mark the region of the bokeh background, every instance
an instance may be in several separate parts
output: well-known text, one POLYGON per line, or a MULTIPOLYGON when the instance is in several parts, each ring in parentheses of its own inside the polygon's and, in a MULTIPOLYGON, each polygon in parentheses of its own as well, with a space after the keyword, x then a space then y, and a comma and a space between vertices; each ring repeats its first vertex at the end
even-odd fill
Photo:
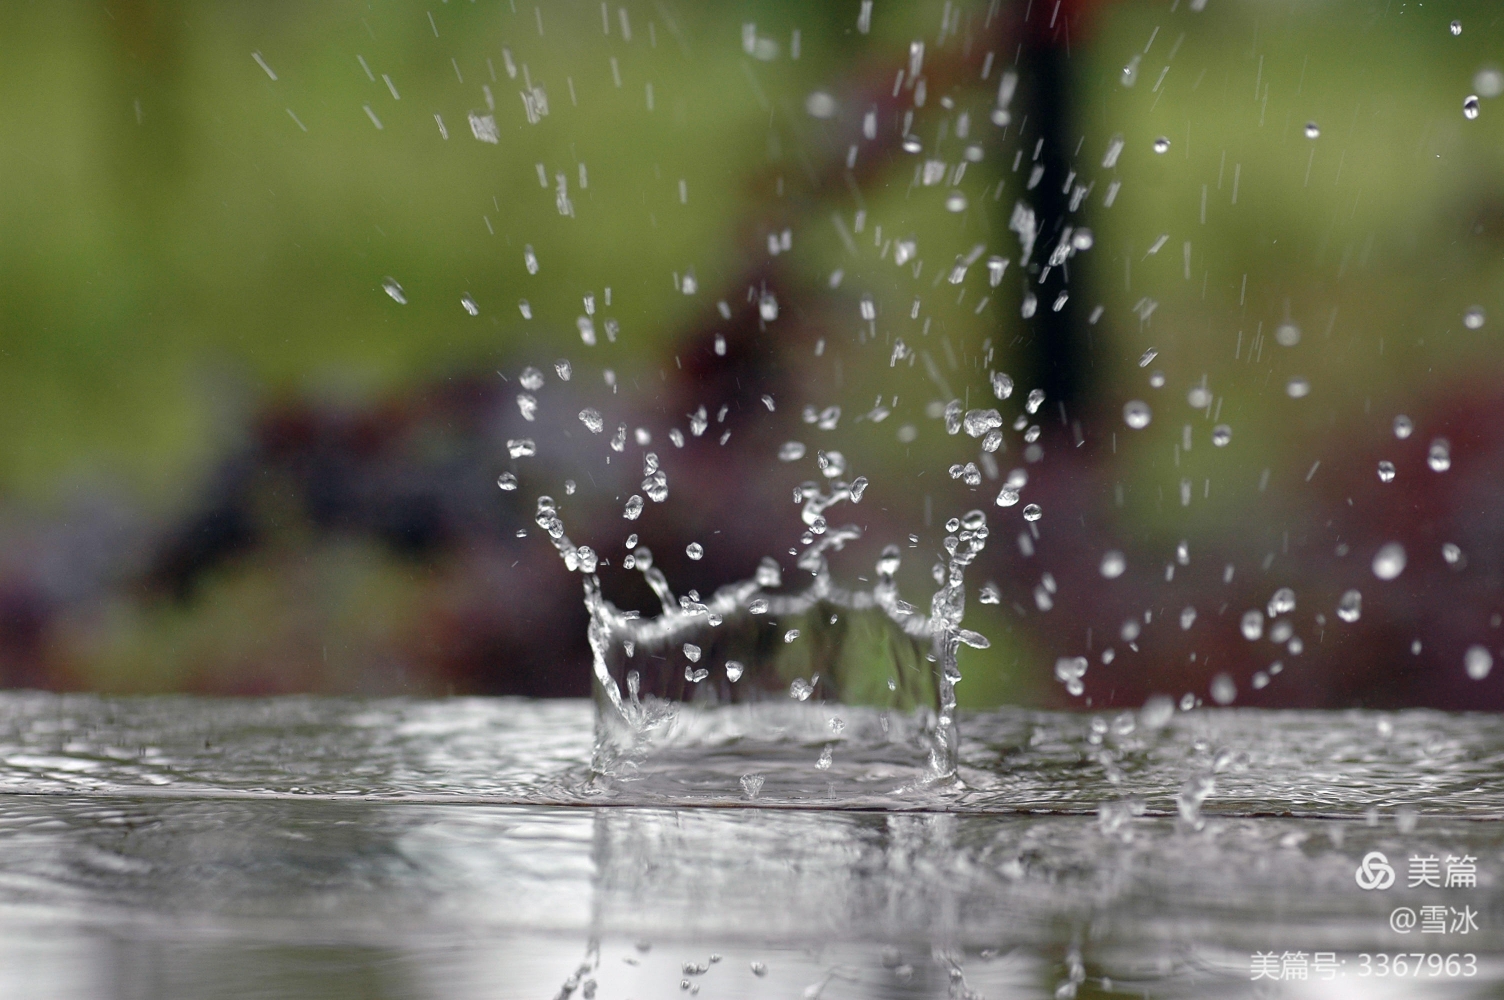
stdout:
POLYGON ((830 450, 873 484, 850 516, 867 532, 835 565, 853 583, 889 542, 904 548, 904 593, 923 604, 947 518, 981 506, 994 534, 970 577, 968 624, 993 640, 963 660, 965 704, 1136 705, 1151 693, 1205 697, 1223 676, 1244 705, 1504 707, 1504 668, 1477 680, 1464 667, 1471 646, 1501 654, 1504 440, 1500 330, 1504 271, 1504 30, 1490 4, 1277 4, 1227 1, 861 3, 496 3, 5 4, 0 13, 0 685, 117 692, 588 693, 581 587, 531 521, 537 495, 556 497, 572 537, 603 554, 602 583, 622 606, 650 607, 640 576, 619 569, 626 534, 637 531, 677 587, 708 592, 795 546, 801 527, 790 493, 830 450), (995 455, 944 429, 949 400, 1001 409, 1006 441, 995 455), (620 516, 648 450, 663 457, 672 495, 633 523, 620 516), (992 500, 1015 467, 1044 515, 1033 527, 992 500), (1251 642, 1239 622, 1286 586, 1296 599, 1251 642), (1066 226, 1090 229, 1092 245, 1042 273, 1066 226), (1057 659, 1088 657, 1084 697, 1057 682, 1057 659), (1023 200, 1041 229, 1027 268, 1013 213, 1023 200), (1397 579, 1375 576, 1374 554, 1397 541, 1408 556, 1397 579), (527 366, 544 374, 534 421, 517 404, 527 366), (1122 418, 1128 400, 1148 402, 1153 422, 1135 431, 1122 418), (1341 594, 1361 591, 1361 619, 1337 617, 1341 594), (1019 389, 999 403, 987 379, 1008 371, 1019 389), (807 407, 842 409, 832 428, 804 420, 807 407), (597 438, 574 415, 587 406, 604 414, 597 438), (1427 464, 1435 440, 1447 440, 1449 468, 1427 464), (538 455, 512 459, 507 442, 526 436, 538 455), (776 457, 789 439, 808 446, 798 463, 776 457), (999 115, 999 83, 1011 72, 1018 86, 999 115), (996 254, 1011 266, 993 286, 985 261, 996 254), (1115 550, 1127 571, 1107 579, 1101 562, 1115 550), (1032 388, 1047 392, 1037 415, 1022 409, 1032 388), (972 461, 980 485, 947 474, 972 461))

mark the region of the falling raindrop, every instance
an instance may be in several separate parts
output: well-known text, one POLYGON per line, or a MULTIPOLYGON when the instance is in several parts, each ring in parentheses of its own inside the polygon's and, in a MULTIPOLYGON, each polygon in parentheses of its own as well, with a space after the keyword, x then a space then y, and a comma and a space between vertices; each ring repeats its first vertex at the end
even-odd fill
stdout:
POLYGON ((1114 579, 1119 577, 1126 571, 1126 560, 1124 554, 1117 550, 1108 550, 1103 556, 1100 565, 1100 574, 1107 579, 1114 579))
POLYGON ((636 520, 642 513, 644 506, 644 501, 642 496, 633 494, 627 501, 624 508, 623 517, 628 520, 636 520))
POLYGON ((1486 648, 1480 645, 1472 645, 1467 650, 1464 657, 1464 664, 1468 677, 1475 681, 1483 680, 1490 674, 1493 664, 1493 656, 1486 648))
POLYGON ((736 660, 728 660, 725 665, 726 674, 728 681, 734 683, 740 679, 744 672, 744 665, 736 660))
POLYGON ((1387 460, 1382 460, 1378 463, 1377 472, 1379 480, 1384 483, 1390 482, 1395 478, 1396 470, 1394 464, 1387 460))
POLYGON ((1406 554, 1402 545, 1397 542, 1390 542, 1382 546, 1375 555, 1372 562, 1372 569, 1375 576, 1382 580, 1392 580, 1398 577, 1406 567, 1406 554))
POLYGON ((1230 441, 1232 433, 1229 425, 1225 424, 1218 424, 1213 429, 1211 439, 1215 447, 1225 447, 1230 441))
POLYGON ((1166 383, 1166 377, 1164 372, 1156 370, 1152 372, 1149 379, 1149 383, 1151 387, 1157 389, 1162 388, 1166 383))
POLYGON ((1435 438, 1428 449, 1428 465, 1434 471, 1439 473, 1447 471, 1451 466, 1450 444, 1446 438, 1435 438))
POLYGON ((1444 560, 1450 567, 1459 568, 1464 564, 1462 551, 1459 546, 1454 543, 1448 542, 1443 544, 1441 549, 1444 560))
POLYGON ((1308 379, 1300 376, 1296 376, 1289 379, 1286 386, 1287 395, 1294 399, 1298 399, 1303 398, 1309 394, 1311 386, 1308 379))
MULTIPOLYGON (((1266 610, 1270 618, 1289 613, 1296 608, 1296 595, 1292 588, 1279 588, 1272 596, 1266 610)), ((1282 637, 1275 641, 1283 641, 1282 637)))
POLYGON ((1403 440, 1408 438, 1413 431, 1413 423, 1409 417, 1403 414, 1395 416, 1393 423, 1393 431, 1396 438, 1403 440))
POLYGON ((991 382, 994 393, 998 399, 1006 399, 1013 393, 1014 383, 1011 377, 1005 373, 996 371, 991 373, 991 382))
POLYGON ((530 244, 525 246, 524 251, 524 261, 528 274, 532 275, 538 273, 539 267, 538 259, 532 246, 530 244))
POLYGON ((1470 120, 1476 119, 1479 115, 1480 110, 1479 99, 1477 95, 1470 95, 1463 101, 1463 111, 1464 117, 1470 120))
POLYGON ((1139 430, 1148 426, 1152 418, 1151 410, 1148 404, 1141 400, 1132 400, 1124 405, 1123 413, 1125 422, 1129 428, 1139 430))
POLYGON ((518 487, 518 480, 516 475, 510 472, 504 472, 498 478, 497 483, 498 487, 504 491, 515 491, 518 487))
POLYGON ((1256 609, 1251 609, 1245 612, 1240 621, 1240 630, 1245 639, 1249 641, 1256 641, 1262 636, 1264 628, 1264 614, 1256 609))
POLYGON ((515 458, 536 456, 536 445, 533 439, 508 439, 507 446, 510 457, 515 458))
POLYGON ((524 299, 519 301, 519 310, 524 319, 532 319, 532 312, 531 307, 528 301, 524 299))
POLYGON ((1318 125, 1315 121, 1310 121, 1305 125, 1304 132, 1306 137, 1313 140, 1319 137, 1320 133, 1320 129, 1318 125))
POLYGON ((1203 385, 1193 386, 1188 392, 1187 397, 1188 404, 1194 409, 1204 409, 1211 404, 1212 398, 1210 391, 1203 385))
POLYGON ((780 446, 778 454, 779 459, 784 462, 792 462, 803 458, 806 453, 806 446, 800 441, 789 441, 780 446))
POLYGON ((1187 606, 1180 614, 1179 620, 1182 630, 1189 630, 1193 625, 1197 615, 1196 609, 1191 606, 1187 606))
POLYGON ((555 363, 555 372, 562 381, 569 381, 572 375, 572 367, 570 361, 561 359, 555 363))
POLYGON ((1030 504, 1025 506, 1022 513, 1025 520, 1032 522, 1037 522, 1042 516, 1042 508, 1037 504, 1030 504))
POLYGON ((1464 326, 1468 329, 1475 330, 1482 328, 1486 320, 1486 313, 1482 306, 1473 306, 1465 312, 1463 319, 1464 326))
POLYGON ((471 316, 477 316, 479 312, 478 307, 472 296, 467 293, 462 295, 461 300, 461 304, 465 311, 471 316))
POLYGON ((1362 595, 1357 589, 1350 589, 1343 593, 1337 606, 1336 612, 1339 618, 1345 622, 1352 623, 1358 621, 1361 616, 1362 595))
POLYGON ((382 281, 382 286, 384 290, 393 300, 399 304, 405 304, 408 302, 402 287, 393 277, 387 277, 382 281))
POLYGON ((1169 150, 1171 144, 1170 140, 1166 137, 1161 136, 1154 141, 1153 146, 1154 153, 1163 154, 1169 150))
POLYGON ((698 561, 703 557, 704 553, 703 547, 698 543, 691 542, 686 548, 686 555, 692 560, 698 561))
POLYGON ((801 633, 799 629, 790 629, 785 632, 783 639, 785 643, 791 643, 798 639, 801 633))
POLYGON ((1214 701, 1223 706, 1231 704, 1236 698, 1237 693, 1235 684, 1229 674, 1221 673, 1213 678, 1210 687, 1210 692, 1214 701))
POLYGON ((1140 368, 1146 367, 1157 357, 1158 353, 1157 349, 1151 347, 1145 351, 1139 360, 1138 364, 1140 368))
POLYGON ((1026 410, 1030 415, 1037 413, 1045 398, 1045 391, 1037 388, 1030 391, 1026 401, 1026 410))
POLYGON ((1462 29, 1462 25, 1460 20, 1453 20, 1450 24, 1450 31, 1453 36, 1460 36, 1462 29))
POLYGON ((1003 507, 1010 507, 1019 503, 1020 495, 1017 489, 1006 486, 1001 489, 996 501, 996 505, 1003 507))
POLYGON ((1280 325, 1275 332, 1275 339, 1282 347, 1293 347, 1298 345, 1301 339, 1301 331, 1298 326, 1289 322, 1280 325))

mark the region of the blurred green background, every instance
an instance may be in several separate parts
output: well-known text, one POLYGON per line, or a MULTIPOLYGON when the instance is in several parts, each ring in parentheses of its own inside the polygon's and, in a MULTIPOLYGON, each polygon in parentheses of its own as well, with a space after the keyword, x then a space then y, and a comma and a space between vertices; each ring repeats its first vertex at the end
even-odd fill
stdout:
POLYGON ((613 557, 630 529, 659 546, 671 579, 704 590, 742 576, 798 539, 789 492, 832 447, 874 484, 861 512, 871 542, 837 567, 854 578, 888 541, 906 544, 905 593, 921 604, 946 517, 982 506, 996 535, 971 582, 970 625, 993 637, 992 650, 967 652, 964 701, 1079 705, 1052 676, 1057 657, 1087 655, 1093 704, 1139 703, 1149 691, 1207 696, 1209 679, 1226 673, 1252 704, 1482 704, 1500 702, 1498 682, 1464 675, 1462 649, 1498 641, 1499 320, 1504 211, 1497 104, 1501 35, 1490 5, 1187 3, 877 3, 863 32, 862 5, 450 2, 420 4, 7 4, 0 18, 0 683, 105 690, 585 693, 587 672, 577 585, 529 525, 538 492, 563 498, 572 536, 613 557), (671 502, 628 525, 605 441, 618 422, 650 430, 657 450, 703 404, 713 428, 676 457, 671 502), (1067 264, 1069 306, 1020 315, 1065 224, 1095 235, 1067 264), (1006 443, 994 458, 937 419, 950 398, 1002 410, 1006 443), (1243 639, 1237 621, 1284 585, 1301 596, 1280 649, 1243 639), (1075 209, 1043 217, 1031 274, 1009 219, 1051 186, 1086 191, 1075 209), (992 500, 1011 466, 1028 470, 1023 500, 1045 507, 1037 532, 992 500), (1022 397, 1046 383, 1041 456, 1027 460, 1022 397), (1399 580, 1379 581, 1368 567, 1379 544, 1399 539, 1411 556, 1399 580), (514 403, 524 365, 545 373, 536 425, 514 403), (720 530, 737 537, 691 565, 676 553, 720 530), (583 405, 606 412, 607 434, 593 441, 572 416, 583 405), (843 407, 831 432, 802 422, 804 405, 843 407), (1362 622, 1336 620, 1338 594, 1363 590, 1362 622), (990 370, 1010 371, 1020 388, 1001 403, 987 389, 990 370), (1130 431, 1121 410, 1133 398, 1151 404, 1150 427, 1130 431), (540 460, 516 464, 504 442, 535 435, 540 460), (1125 551, 1129 573, 1107 581, 1098 568, 1105 551, 1125 551), (1426 450, 1444 435, 1454 467, 1431 473, 1426 450), (1007 116, 994 116, 1004 73, 1020 76, 1007 116), (786 438, 810 445, 797 468, 775 458, 786 438), (945 473, 971 460, 983 468, 978 488, 945 473), (959 287, 940 279, 980 246, 959 287), (984 262, 996 254, 1012 265, 995 287, 984 262), (492 485, 509 468, 524 478, 515 495, 492 485), (1403 441, 1389 430, 1400 412, 1417 426, 1403 441), (893 264, 905 239, 924 266, 893 264), (1374 475, 1379 458, 1400 466, 1391 484, 1374 475), (765 291, 779 301, 776 321, 757 312, 765 291))

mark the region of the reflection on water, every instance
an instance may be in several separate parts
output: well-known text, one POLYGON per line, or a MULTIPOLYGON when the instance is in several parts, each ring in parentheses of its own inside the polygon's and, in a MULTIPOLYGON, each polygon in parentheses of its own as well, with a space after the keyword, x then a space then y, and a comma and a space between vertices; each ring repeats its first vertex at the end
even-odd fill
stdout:
MULTIPOLYGON (((20 695, 0 700, 0 996, 614 997, 788 997, 1234 996, 1257 995, 1249 976, 1253 953, 1335 952, 1355 977, 1359 951, 1476 953, 1478 977, 1384 984, 1314 978, 1285 984, 1285 996, 1482 995, 1502 980, 1504 843, 1497 775, 1504 728, 1493 716, 1188 712, 1157 729, 1135 720, 1008 713, 963 719, 961 787, 927 792, 902 810, 664 807, 669 787, 590 786, 588 703, 107 700, 20 695), (1388 923, 1395 906, 1472 908, 1477 926, 1466 932, 1398 935, 1388 923), (1476 887, 1408 887, 1405 864, 1410 857, 1475 858, 1476 887), (1390 891, 1361 891, 1353 872, 1368 852, 1383 851, 1400 874, 1390 891)), ((854 777, 836 757, 825 779, 835 795, 854 777)))

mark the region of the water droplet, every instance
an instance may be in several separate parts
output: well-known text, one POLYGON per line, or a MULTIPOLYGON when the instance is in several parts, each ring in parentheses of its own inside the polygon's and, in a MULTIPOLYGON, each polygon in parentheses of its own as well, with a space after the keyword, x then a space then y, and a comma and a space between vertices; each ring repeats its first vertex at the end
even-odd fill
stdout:
POLYGON ((1276 590, 1269 600, 1266 611, 1270 618, 1289 613, 1296 609, 1296 595, 1293 589, 1288 587, 1283 587, 1276 590))
POLYGON ((533 439, 509 439, 506 445, 511 458, 530 457, 536 455, 536 445, 533 439))
POLYGON ((525 245, 524 252, 524 260, 527 271, 530 275, 538 273, 539 268, 538 259, 532 245, 525 245))
POLYGON ((1074 230, 1071 237, 1071 244, 1072 248, 1078 251, 1083 251, 1091 249, 1094 244, 1094 233, 1088 228, 1082 227, 1074 230))
POLYGON ((471 316, 477 316, 479 312, 478 306, 470 294, 466 293, 461 296, 461 304, 464 310, 471 316))
POLYGON ((1223 706, 1231 704, 1236 698, 1237 692, 1235 684, 1229 674, 1221 673, 1213 678, 1210 687, 1210 692, 1214 701, 1223 706))
POLYGON ((1318 125, 1315 121, 1310 121, 1305 125, 1304 132, 1306 138, 1314 140, 1320 136, 1320 129, 1318 125))
POLYGON ((947 197, 945 201, 945 208, 952 213, 959 213, 965 210, 968 203, 965 195, 959 191, 952 191, 947 197))
POLYGON ((794 441, 789 441, 780 446, 778 454, 779 459, 784 462, 792 462, 803 458, 806 453, 806 447, 802 442, 794 441))
POLYGON ((1463 101, 1463 111, 1464 117, 1470 120, 1476 119, 1479 115, 1480 111, 1479 99, 1477 95, 1470 95, 1463 101))
POLYGON ((996 505, 1002 507, 1010 507, 1019 503, 1020 495, 1017 489, 1006 486, 1001 489, 996 499, 996 505))
POLYGON ((1413 431, 1413 423, 1409 417, 1403 414, 1395 416, 1393 423, 1393 431, 1396 438, 1403 440, 1408 438, 1413 431))
POLYGON ((791 643, 798 639, 801 633, 799 629, 788 629, 783 636, 785 643, 791 643))
POLYGON ((1123 413, 1125 422, 1129 428, 1139 430, 1148 426, 1152 418, 1152 412, 1148 404, 1141 400, 1132 400, 1124 405, 1123 413))
POLYGON ((763 598, 756 598, 749 602, 748 607, 749 612, 753 614, 763 614, 767 612, 769 607, 769 601, 763 598))
POLYGON ((1468 677, 1475 681, 1483 680, 1490 674, 1493 664, 1493 656, 1486 648, 1480 645, 1474 645, 1469 647, 1464 656, 1464 664, 1468 677))
POLYGON ((1358 621, 1361 616, 1362 594, 1356 589, 1349 589, 1342 594, 1339 600, 1336 611, 1338 617, 1345 622, 1352 623, 1358 621))
POLYGON ((1001 603, 1001 593, 999 588, 995 582, 988 581, 980 590, 978 599, 981 604, 996 605, 1001 603))
POLYGON ((1158 389, 1163 387, 1166 383, 1166 377, 1164 372, 1156 370, 1152 372, 1149 379, 1149 383, 1152 388, 1158 389))
POLYGON ((1463 553, 1459 546, 1454 543, 1448 542, 1443 544, 1441 549, 1444 560, 1449 566, 1461 568, 1460 566, 1463 562, 1463 553))
POLYGON ((1000 400, 1010 398, 1014 388, 1014 381, 1007 373, 993 371, 991 375, 991 385, 996 397, 1000 400))
POLYGON ((1138 363, 1140 368, 1146 367, 1157 357, 1158 353, 1157 349, 1151 347, 1145 351, 1140 358, 1138 363))
POLYGON ((1161 136, 1154 141, 1153 145, 1153 149, 1156 154, 1163 154, 1167 152, 1171 145, 1170 140, 1166 137, 1161 136))
POLYGON ((1245 612, 1240 621, 1240 630, 1245 639, 1249 641, 1255 641, 1262 637, 1264 626, 1264 614, 1256 609, 1251 609, 1245 612))
POLYGON ((827 744, 822 750, 816 762, 817 769, 824 770, 828 770, 831 766, 833 759, 833 747, 827 744))
POLYGON ((518 487, 518 480, 514 473, 508 472, 504 472, 498 477, 497 484, 500 489, 504 491, 515 491, 518 487))
POLYGON ((779 308, 776 297, 770 293, 763 293, 759 300, 759 314, 764 321, 770 322, 778 318, 779 308))
POLYGON ((802 701, 807 701, 813 692, 813 687, 809 682, 802 678, 796 678, 791 684, 789 690, 790 697, 795 700, 802 701))
POLYGON ((1473 306, 1465 312, 1463 319, 1464 325, 1467 329, 1474 330, 1482 328, 1486 320, 1486 313, 1482 306, 1473 306))
POLYGON ((520 413, 525 420, 530 422, 535 420, 538 407, 537 399, 529 393, 519 393, 516 400, 520 413))
POLYGON ((692 560, 698 561, 703 557, 704 551, 702 546, 698 543, 690 543, 686 548, 686 555, 692 560))
POLYGON ((699 661, 701 657, 701 650, 699 646, 689 643, 684 643, 682 649, 685 656, 691 663, 695 663, 699 661))
POLYGON ((1045 398, 1045 391, 1037 388, 1030 391, 1026 401, 1026 410, 1030 415, 1037 413, 1045 398))
POLYGON ((1403 546, 1397 542, 1390 542, 1382 546, 1375 555, 1372 562, 1372 569, 1375 576, 1382 580, 1392 580, 1398 577, 1405 569, 1407 558, 1403 546))
POLYGON ((1485 67, 1476 73, 1474 79, 1474 87, 1483 98, 1494 98, 1504 92, 1504 73, 1493 67, 1485 67))
POLYGON ((1286 390, 1288 396, 1294 399, 1298 399, 1303 398, 1309 394, 1311 386, 1307 378, 1300 376, 1294 376, 1287 381, 1286 390))
POLYGON ((383 280, 382 285, 383 289, 393 300, 399 304, 405 304, 408 302, 402 287, 394 278, 388 276, 383 280))
POLYGON ((1042 516, 1042 510, 1040 506, 1036 504, 1030 504, 1025 506, 1022 512, 1025 520, 1032 522, 1038 521, 1042 516))
POLYGON ((755 581, 760 588, 775 588, 781 586, 781 570, 777 562, 770 557, 764 557, 760 562, 755 572, 755 581))
POLYGON ((1301 331, 1298 326, 1287 321, 1276 328, 1275 339, 1282 347, 1293 347, 1298 345, 1301 339, 1301 331))
POLYGON ((1393 463, 1387 460, 1381 460, 1377 466, 1377 474, 1381 482, 1386 483, 1391 482, 1395 477, 1396 469, 1393 463))
POLYGON ((578 418, 592 434, 599 434, 603 432, 604 424, 601 414, 593 408, 588 407, 579 411, 578 418))
POLYGON ((824 91, 814 91, 807 96, 805 104, 807 113, 812 117, 818 119, 831 119, 838 111, 836 99, 824 91))
POLYGON ((735 683, 742 677, 745 669, 743 664, 736 660, 728 660, 725 665, 725 670, 728 681, 735 683))
POLYGON ((544 384, 544 375, 540 370, 531 366, 524 368, 519 377, 519 382, 524 389, 535 392, 542 388, 544 384))
POLYGON ((1193 625, 1197 615, 1196 609, 1192 606, 1188 606, 1181 611, 1179 620, 1182 630, 1189 630, 1193 625))
POLYGON ((1215 447, 1225 447, 1230 441, 1232 432, 1230 426, 1226 424, 1218 424, 1213 428, 1211 440, 1215 447))
POLYGON ((1212 396, 1210 392, 1204 385, 1192 386, 1187 395, 1187 402, 1194 409, 1205 409, 1212 403, 1212 396))
MULTIPOLYGON (((747 798, 756 799, 764 784, 765 779, 762 775, 753 773, 741 776, 740 783, 742 789, 747 798)), ((766 967, 760 962, 751 963, 754 974, 761 976, 766 975, 766 967)))
POLYGON ((975 438, 981 437, 989 431, 1002 426, 1004 420, 997 409, 974 409, 966 412, 963 418, 963 428, 968 436, 975 438))
POLYGON ((644 508, 644 499, 639 495, 633 494, 626 502, 623 513, 623 517, 628 520, 635 520, 639 518, 644 508))
POLYGON ((1100 565, 1100 574, 1107 579, 1114 579, 1119 577, 1126 571, 1126 560, 1124 554, 1117 550, 1110 550, 1103 555, 1100 565))
POLYGON ((524 299, 519 301, 519 310, 524 319, 532 319, 532 312, 531 307, 528 301, 524 299))
POLYGON ((1435 438, 1428 449, 1428 465, 1435 472, 1444 472, 1450 469, 1451 465, 1450 446, 1449 441, 1445 438, 1435 438))
POLYGON ((1460 20, 1453 20, 1450 24, 1450 31, 1453 36, 1460 36, 1462 29, 1462 25, 1460 20))

